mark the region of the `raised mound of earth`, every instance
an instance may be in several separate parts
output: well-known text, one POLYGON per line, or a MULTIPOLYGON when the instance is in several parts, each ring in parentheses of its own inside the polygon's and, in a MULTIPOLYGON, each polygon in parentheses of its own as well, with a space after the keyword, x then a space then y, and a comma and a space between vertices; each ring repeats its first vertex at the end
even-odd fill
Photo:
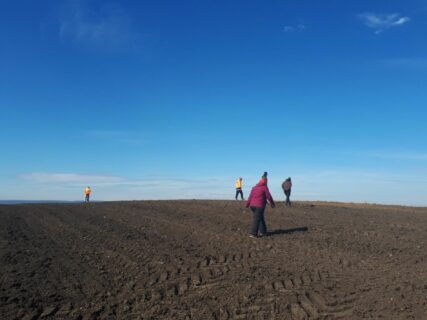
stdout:
POLYGON ((423 208, 325 203, 295 203, 295 207, 287 208, 280 202, 275 209, 266 209, 266 221, 270 233, 266 237, 254 239, 248 237, 251 214, 241 201, 136 201, 81 204, 47 204, 0 206, 0 319, 366 319, 427 319, 427 209, 423 208))

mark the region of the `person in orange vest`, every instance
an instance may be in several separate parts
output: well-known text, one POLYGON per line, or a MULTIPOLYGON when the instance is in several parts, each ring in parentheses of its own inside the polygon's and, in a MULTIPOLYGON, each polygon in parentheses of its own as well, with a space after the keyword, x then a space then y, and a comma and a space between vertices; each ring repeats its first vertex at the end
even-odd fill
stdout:
POLYGON ((237 200, 238 198, 239 193, 241 197, 241 200, 244 200, 242 189, 242 178, 240 177, 241 178, 237 179, 235 183, 236 191, 235 199, 237 200))
POLYGON ((84 191, 85 198, 85 202, 89 202, 89 200, 91 192, 91 188, 88 186, 87 186, 84 191))

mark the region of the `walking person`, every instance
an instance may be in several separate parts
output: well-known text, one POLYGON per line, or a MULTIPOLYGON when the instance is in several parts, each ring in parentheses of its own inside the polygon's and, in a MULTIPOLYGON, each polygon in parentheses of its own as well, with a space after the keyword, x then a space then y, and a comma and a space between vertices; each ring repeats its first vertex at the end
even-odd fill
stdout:
POLYGON ((85 202, 87 202, 87 204, 90 200, 91 188, 88 186, 87 186, 84 191, 85 198, 85 202))
POLYGON ((259 180, 258 184, 253 187, 247 200, 246 205, 247 208, 250 208, 253 214, 253 218, 251 230, 250 235, 252 238, 260 236, 261 237, 267 235, 267 228, 264 217, 264 211, 267 203, 269 203, 273 209, 275 204, 267 186, 267 179, 263 177, 259 180))
POLYGON ((286 206, 292 206, 290 199, 292 184, 291 177, 288 177, 282 184, 282 188, 286 196, 286 206))
POLYGON ((236 180, 235 184, 236 190, 235 199, 237 200, 238 198, 239 193, 241 197, 241 200, 244 200, 242 189, 242 179, 240 176, 240 178, 236 180))

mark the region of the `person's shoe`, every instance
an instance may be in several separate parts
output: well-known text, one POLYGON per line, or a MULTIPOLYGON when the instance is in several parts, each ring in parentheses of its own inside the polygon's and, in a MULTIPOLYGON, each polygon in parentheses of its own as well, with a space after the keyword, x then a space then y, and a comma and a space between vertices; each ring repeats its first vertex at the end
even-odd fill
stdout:
POLYGON ((259 237, 263 237, 267 235, 266 233, 263 233, 259 234, 259 237))
POLYGON ((249 237, 252 238, 256 238, 256 236, 251 234, 249 234, 249 237))

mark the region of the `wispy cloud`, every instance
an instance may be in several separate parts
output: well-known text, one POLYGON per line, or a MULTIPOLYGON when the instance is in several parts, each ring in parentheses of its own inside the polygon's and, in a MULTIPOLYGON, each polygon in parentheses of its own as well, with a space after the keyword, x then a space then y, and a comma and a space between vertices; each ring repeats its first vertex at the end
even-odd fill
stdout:
POLYGON ((137 43, 139 39, 139 35, 132 28, 132 19, 126 10, 120 5, 116 3, 105 3, 95 8, 90 7, 90 2, 76 1, 68 1, 62 8, 59 20, 59 36, 62 41, 82 45, 94 46, 111 50, 120 50, 127 49, 137 43))
POLYGON ((55 173, 35 172, 24 174, 21 177, 27 180, 39 183, 44 183, 67 184, 72 184, 85 185, 89 183, 94 184, 116 184, 125 182, 126 181, 122 178, 114 176, 94 175, 89 175, 74 173, 55 173))
MULTIPOLYGON (((426 184, 426 179, 422 176, 410 172, 402 173, 381 172, 357 169, 343 169, 336 170, 295 172, 292 176, 293 184, 293 194, 295 199, 306 200, 338 201, 351 202, 359 202, 393 204, 418 205, 427 205, 424 195, 427 189, 426 184), (400 188, 396 186, 405 186, 405 188, 400 188)), ((279 179, 272 178, 269 184, 273 196, 282 195, 279 179)))
POLYGON ((283 29, 283 30, 285 33, 300 32, 304 31, 306 29, 306 25, 302 23, 300 23, 296 25, 285 25, 283 29))
POLYGON ((30 172, 32 173, 21 174, 20 178, 37 187, 33 190, 49 190, 45 196, 45 198, 61 189, 62 199, 73 199, 73 194, 80 194, 80 189, 87 185, 91 186, 99 199, 106 200, 139 199, 207 198, 208 199, 229 198, 231 194, 225 190, 233 186, 234 178, 220 177, 205 177, 192 179, 188 178, 172 177, 159 177, 153 176, 136 179, 131 179, 117 176, 69 173, 30 172))
POLYGON ((132 144, 142 144, 147 143, 147 140, 138 133, 119 130, 91 130, 84 132, 88 137, 101 140, 105 140, 111 142, 123 143, 132 144))
POLYGON ((427 153, 407 152, 374 152, 370 154, 374 157, 385 159, 400 160, 421 161, 426 161, 427 159, 427 153))
MULTIPOLYGON (((147 176, 143 178, 131 179, 115 176, 74 173, 62 173, 35 172, 22 175, 23 183, 15 183, 4 192, 3 197, 11 199, 25 198, 30 199, 75 200, 82 197, 82 188, 87 185, 92 186, 94 200, 192 199, 234 199, 234 177, 214 177, 186 178, 167 176, 147 176)), ((396 173, 346 169, 333 170, 300 170, 291 172, 293 183, 293 198, 301 200, 314 200, 403 204, 420 205, 427 205, 425 198, 427 187, 425 176, 416 172, 396 173), (404 188, 395 187, 404 185, 404 188)), ((271 176, 269 182, 270 190, 275 200, 283 200, 284 196, 281 187, 283 177, 271 176)), ((255 176, 250 177, 244 176, 243 192, 246 197, 259 177, 255 176)))
POLYGON ((427 58, 398 58, 396 59, 386 59, 381 61, 382 64, 386 66, 396 68, 400 68, 420 71, 421 70, 427 70, 427 58))
POLYGON ((403 25, 411 20, 409 16, 404 16, 398 13, 386 14, 378 14, 366 12, 358 15, 357 17, 362 21, 365 26, 374 30, 376 35, 390 28, 399 26, 403 25))

